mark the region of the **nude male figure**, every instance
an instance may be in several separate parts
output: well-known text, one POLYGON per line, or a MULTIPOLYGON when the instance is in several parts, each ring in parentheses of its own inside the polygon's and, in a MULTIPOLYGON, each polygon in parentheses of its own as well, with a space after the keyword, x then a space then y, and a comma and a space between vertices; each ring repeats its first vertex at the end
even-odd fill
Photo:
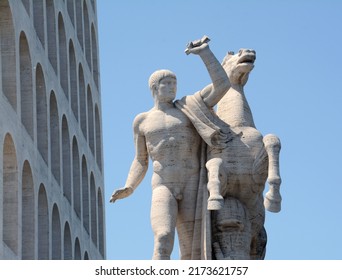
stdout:
MULTIPOLYGON (((196 202, 199 180, 200 163, 199 156, 201 139, 193 125, 186 115, 175 106, 174 100, 176 96, 177 82, 175 74, 168 70, 158 70, 152 74, 149 80, 149 84, 154 100, 154 107, 149 111, 138 115, 134 121, 134 138, 136 153, 129 172, 125 187, 114 192, 110 201, 114 202, 118 199, 124 198, 133 193, 145 176, 148 166, 148 161, 150 157, 153 166, 152 185, 151 223, 154 234, 154 248, 153 259, 169 259, 173 248, 175 232, 176 227, 180 245, 181 259, 191 259, 192 242, 195 218, 196 202)), ((205 104, 210 108, 215 106, 229 88, 230 84, 226 73, 209 48, 206 40, 189 46, 186 52, 201 56, 213 83, 202 89, 199 93, 205 104)))

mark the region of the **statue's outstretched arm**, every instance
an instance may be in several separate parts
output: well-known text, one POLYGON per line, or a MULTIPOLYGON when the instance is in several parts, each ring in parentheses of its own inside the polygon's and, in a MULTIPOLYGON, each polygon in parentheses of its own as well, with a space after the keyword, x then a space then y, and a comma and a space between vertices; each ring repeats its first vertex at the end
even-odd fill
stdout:
POLYGON ((208 44, 209 38, 204 36, 201 40, 190 42, 185 52, 190 55, 190 53, 199 55, 203 61, 208 71, 212 81, 212 83, 204 88, 200 93, 202 97, 204 102, 208 107, 212 107, 216 105, 230 88, 230 82, 225 70, 224 70, 222 66, 210 49, 208 44))
POLYGON ((131 165, 127 179, 125 185, 125 187, 114 191, 111 197, 110 202, 114 202, 118 199, 121 199, 126 197, 133 193, 134 190, 136 189, 143 179, 147 171, 148 167, 148 152, 146 147, 146 143, 144 135, 140 132, 139 125, 139 115, 134 122, 134 136, 135 148, 136 152, 135 153, 135 157, 131 165))

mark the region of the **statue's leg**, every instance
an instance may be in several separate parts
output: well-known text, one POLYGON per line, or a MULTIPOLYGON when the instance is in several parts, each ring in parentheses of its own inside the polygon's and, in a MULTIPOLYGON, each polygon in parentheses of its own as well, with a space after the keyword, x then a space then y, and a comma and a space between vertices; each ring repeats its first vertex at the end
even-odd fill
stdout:
POLYGON ((154 234, 154 248, 153 259, 158 260, 169 260, 173 247, 178 208, 177 202, 174 196, 168 188, 164 186, 159 186, 161 187, 154 188, 152 194, 151 217, 151 223, 154 234))
POLYGON ((178 203, 179 210, 177 220, 177 230, 179 242, 180 254, 180 259, 184 260, 188 260, 192 259, 193 254, 194 236, 195 216, 196 212, 196 203, 197 199, 198 187, 198 179, 192 181, 194 182, 189 182, 185 187, 182 198, 178 203))
POLYGON ((268 157, 269 160, 268 175, 267 181, 269 185, 269 190, 265 196, 264 205, 267 210, 273 212, 279 212, 281 208, 281 200, 280 189, 281 179, 279 169, 279 156, 281 145, 279 138, 275 135, 269 134, 264 137, 263 140, 268 157))
POLYGON ((206 167, 208 171, 208 179, 207 188, 209 192, 209 195, 207 209, 210 210, 219 210, 223 207, 224 201, 224 200, 221 194, 221 187, 224 182, 221 181, 225 180, 225 175, 222 169, 223 169, 223 160, 218 157, 214 157, 216 158, 212 158, 206 163, 206 167))

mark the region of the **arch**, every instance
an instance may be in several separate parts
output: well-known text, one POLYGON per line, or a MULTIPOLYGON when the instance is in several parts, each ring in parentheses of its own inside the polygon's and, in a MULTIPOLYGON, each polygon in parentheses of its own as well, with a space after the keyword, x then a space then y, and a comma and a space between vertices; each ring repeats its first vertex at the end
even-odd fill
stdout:
POLYGON ((89 256, 87 251, 85 251, 84 256, 84 260, 89 260, 89 256))
POLYGON ((33 181, 32 172, 29 162, 26 160, 24 163, 22 171, 22 259, 27 260, 31 260, 35 258, 34 254, 35 242, 35 221, 34 217, 35 213, 34 208, 35 210, 34 197, 34 185, 33 181))
POLYGON ((83 51, 83 20, 82 5, 82 1, 76 1, 76 13, 77 31, 77 36, 82 49, 83 51))
POLYGON ((72 260, 72 243, 70 227, 68 222, 65 223, 64 232, 64 260, 72 260))
POLYGON ((78 146, 77 142, 76 137, 73 137, 72 148, 72 160, 73 172, 72 176, 73 180, 73 199, 74 209, 78 217, 81 217, 81 190, 80 186, 81 182, 80 173, 80 160, 78 146))
POLYGON ((33 0, 33 21, 35 29, 39 39, 43 46, 44 47, 45 47, 44 26, 45 26, 44 19, 44 1, 42 0, 33 0))
POLYGON ((58 208, 56 204, 54 204, 52 212, 52 231, 51 229, 52 237, 52 259, 55 260, 60 260, 61 258, 61 225, 59 212, 58 208))
POLYGON ((82 203, 83 221, 83 225, 87 232, 89 233, 89 190, 88 173, 87 164, 85 156, 83 156, 82 159, 82 203))
POLYGON ((67 8, 69 16, 73 25, 74 27, 75 25, 75 20, 74 9, 74 5, 75 1, 73 0, 67 0, 67 8))
POLYGON ((47 106, 46 89, 44 76, 42 68, 40 64, 37 64, 36 69, 36 115, 37 121, 37 141, 38 149, 43 158, 46 163, 48 163, 48 141, 47 106))
POLYGON ((60 150, 59 129, 59 119, 57 102, 56 97, 53 91, 52 91, 50 95, 50 153, 52 172, 54 176, 58 183, 60 183, 60 150))
POLYGON ((51 64, 52 65, 55 72, 57 74, 57 49, 56 30, 55 14, 54 1, 52 0, 47 0, 46 2, 46 6, 47 18, 50 20, 47 20, 47 29, 48 49, 48 57, 51 64))
POLYGON ((8 1, 1 1, 0 16, 0 54, 1 56, 0 61, 1 69, 0 74, 2 77, 2 90, 4 94, 15 111, 16 111, 17 107, 16 80, 16 60, 15 35, 13 24, 13 20, 11 10, 9 6, 8 1))
POLYGON ((69 63, 70 83, 70 87, 71 103, 71 107, 75 117, 77 121, 78 119, 78 101, 77 82, 77 75, 76 60, 74 46, 71 40, 69 42, 69 63))
POLYGON ((83 21, 84 31, 85 49, 85 54, 89 69, 92 69, 91 64, 91 54, 90 35, 90 29, 89 16, 88 9, 86 1, 83 1, 83 21))
POLYGON ((100 116, 98 106, 96 103, 95 108, 95 133, 96 151, 96 161, 101 171, 102 171, 102 147, 101 128, 100 116))
POLYGON ((21 98, 21 120, 28 133, 33 140, 33 136, 34 132, 33 125, 33 101, 32 78, 32 67, 30 54, 28 42, 25 33, 21 31, 20 36, 19 48, 20 60, 20 76, 21 98))
POLYGON ((99 87, 98 83, 99 79, 99 75, 98 58, 98 52, 96 34, 94 24, 92 24, 91 29, 91 36, 92 48, 91 46, 92 52, 92 68, 93 78, 97 87, 98 89, 99 87))
POLYGON ((68 100, 68 76, 67 55, 67 43, 66 38, 64 21, 61 13, 59 13, 58 18, 58 27, 59 47, 59 73, 60 83, 63 89, 64 93, 68 100))
POLYGON ((2 206, 3 218, 3 241, 17 256, 18 252, 18 173, 17 158, 15 146, 11 135, 7 133, 4 140, 3 149, 3 202, 2 206))
POLYGON ((94 9, 96 8, 94 0, 91 0, 92 7, 95 13, 96 10, 94 9))
POLYGON ((38 246, 38 259, 43 260, 45 260, 49 259, 49 223, 48 204, 46 192, 45 188, 43 184, 41 184, 39 189, 38 198, 38 241, 39 239, 38 246))
POLYGON ((98 226, 99 244, 99 250, 102 256, 104 257, 104 239, 105 241, 104 232, 104 215, 103 200, 101 188, 98 188, 97 200, 98 212, 98 226))
POLYGON ((92 94, 90 86, 88 84, 87 91, 87 107, 88 125, 88 140, 89 146, 93 154, 94 154, 94 130, 93 105, 92 94))
POLYGON ((87 119, 86 112, 86 94, 85 87, 84 74, 83 69, 81 64, 79 64, 79 97, 80 117, 80 121, 81 129, 85 138, 87 137, 87 124, 86 117, 87 119))
POLYGON ((22 0, 22 2, 29 16, 30 16, 30 0, 22 0))
POLYGON ((78 238, 75 239, 74 254, 74 259, 77 260, 81 260, 81 251, 80 242, 78 238))
POLYGON ((65 115, 63 115, 62 120, 62 159, 63 165, 62 163, 63 175, 63 192, 65 196, 71 204, 71 162, 70 145, 70 141, 68 123, 65 115))
POLYGON ((95 181, 93 173, 91 173, 90 178, 90 191, 91 217, 91 237, 95 245, 97 246, 97 205, 96 192, 95 181))

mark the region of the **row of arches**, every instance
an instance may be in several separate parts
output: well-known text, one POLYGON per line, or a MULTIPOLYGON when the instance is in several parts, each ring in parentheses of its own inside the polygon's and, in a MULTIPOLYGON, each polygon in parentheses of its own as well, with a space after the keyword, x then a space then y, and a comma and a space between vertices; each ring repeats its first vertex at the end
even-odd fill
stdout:
POLYGON ((89 258, 89 254, 101 254, 104 258, 104 223, 103 186, 102 167, 102 144, 100 100, 98 81, 97 44, 95 22, 96 17, 91 7, 94 3, 89 0, 70 1, 38 0, 24 0, 18 1, 0 0, 0 84, 1 102, 10 118, 5 117, 6 123, 0 130, 0 145, 3 140, 3 150, 0 154, 0 188, 1 226, 3 242, 14 254, 25 259, 36 258, 44 259, 51 258, 89 258), (79 4, 81 8, 81 24, 71 20, 72 8, 76 20, 79 4), (80 42, 76 27, 82 25, 83 36, 80 42))
MULTIPOLYGON (((44 183, 37 183, 39 175, 33 173, 30 162, 26 159, 21 168, 18 164, 17 153, 15 144, 11 134, 6 133, 3 144, 3 159, 2 194, 3 203, 2 208, 2 217, 3 241, 17 256, 21 250, 21 259, 85 259, 89 258, 88 252, 89 246, 82 244, 80 236, 75 235, 76 230, 72 228, 72 222, 61 214, 58 206, 61 202, 59 198, 54 198, 51 189, 45 187, 44 183)), ((73 195, 78 206, 75 209, 84 225, 84 229, 90 233, 91 239, 104 257, 104 210, 102 189, 96 186, 93 172, 89 172, 86 160, 83 155, 82 160, 82 175, 77 179, 83 191, 77 189, 80 195, 73 195)), ((82 236, 82 230, 77 232, 82 236)))
MULTIPOLYGON (((95 9, 95 3, 90 1, 91 5, 87 4, 87 0, 81 0, 77 1, 71 0, 67 0, 66 3, 58 3, 60 10, 56 9, 56 3, 52 0, 35 0, 32 2, 33 20, 34 26, 39 39, 43 47, 47 46, 49 59, 56 73, 57 73, 58 64, 57 54, 59 55, 60 71, 60 77, 62 86, 66 94, 68 93, 67 84, 67 57, 67 39, 65 25, 66 19, 70 21, 76 31, 78 41, 85 57, 89 68, 92 72, 95 84, 98 87, 99 78, 97 36, 94 19, 95 9), (56 51, 57 39, 59 48, 56 51), (47 30, 43 30, 46 22, 47 30), (68 19, 62 15, 68 14, 68 19), (63 13, 66 8, 67 13, 63 13)), ((30 0, 23 0, 23 3, 30 16, 30 0)))
MULTIPOLYGON (((45 80, 45 71, 39 62, 33 67, 30 51, 29 43, 23 30, 19 36, 19 46, 20 92, 19 105, 17 105, 16 72, 16 55, 15 48, 10 44, 15 42, 14 30, 9 5, 3 7, 0 12, 0 38, 2 85, 3 91, 9 102, 16 111, 18 106, 23 125, 32 139, 37 139, 38 148, 46 162, 48 162, 47 152, 48 148, 47 117, 47 90, 45 80), (35 125, 37 128, 37 135, 35 135, 35 125)), ((70 80, 68 77, 62 78, 62 82, 66 79, 72 93, 71 98, 71 109, 95 158, 100 170, 102 170, 102 150, 101 127, 100 114, 98 101, 94 100, 94 95, 90 83, 86 83, 85 73, 81 62, 77 63, 74 45, 70 38, 69 45, 69 71, 66 69, 61 70, 61 77, 69 72, 70 80)), ((57 114, 57 107, 50 106, 50 116, 57 114)), ((58 128, 57 121, 50 129, 58 128)), ((59 173, 54 175, 58 177, 59 173)), ((57 104, 57 100, 53 103, 57 104)))

